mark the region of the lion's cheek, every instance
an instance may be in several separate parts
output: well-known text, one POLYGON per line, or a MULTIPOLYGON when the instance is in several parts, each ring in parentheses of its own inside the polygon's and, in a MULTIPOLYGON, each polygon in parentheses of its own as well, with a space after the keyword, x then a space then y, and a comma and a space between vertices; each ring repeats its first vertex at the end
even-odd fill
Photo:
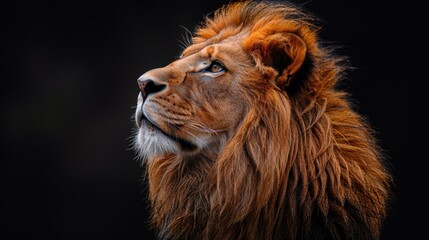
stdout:
POLYGON ((244 117, 245 113, 246 105, 241 102, 235 102, 230 99, 218 99, 215 104, 211 104, 207 106, 202 110, 198 112, 198 118, 202 120, 202 122, 206 123, 210 129, 221 130, 231 129, 237 126, 241 121, 244 117))

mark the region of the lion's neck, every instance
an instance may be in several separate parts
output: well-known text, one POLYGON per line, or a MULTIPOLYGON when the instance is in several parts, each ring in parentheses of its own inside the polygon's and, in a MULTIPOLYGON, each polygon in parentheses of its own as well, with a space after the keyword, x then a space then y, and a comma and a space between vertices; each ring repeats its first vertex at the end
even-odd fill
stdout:
POLYGON ((150 198, 152 205, 152 219, 156 228, 160 230, 159 233, 161 239, 169 239, 171 234, 175 236, 181 236, 185 239, 202 239, 198 237, 203 232, 206 227, 201 225, 207 221, 208 213, 210 208, 209 195, 211 172, 213 161, 208 155, 213 155, 206 153, 201 153, 184 159, 183 156, 171 155, 151 160, 148 164, 149 184, 150 198))

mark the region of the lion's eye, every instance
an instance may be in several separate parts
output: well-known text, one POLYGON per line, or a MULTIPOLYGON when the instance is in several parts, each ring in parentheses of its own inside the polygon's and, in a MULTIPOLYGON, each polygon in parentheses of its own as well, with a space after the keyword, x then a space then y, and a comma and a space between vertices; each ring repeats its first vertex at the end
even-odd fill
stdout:
POLYGON ((218 73, 224 71, 225 69, 219 62, 213 61, 205 70, 205 71, 214 73, 218 73))

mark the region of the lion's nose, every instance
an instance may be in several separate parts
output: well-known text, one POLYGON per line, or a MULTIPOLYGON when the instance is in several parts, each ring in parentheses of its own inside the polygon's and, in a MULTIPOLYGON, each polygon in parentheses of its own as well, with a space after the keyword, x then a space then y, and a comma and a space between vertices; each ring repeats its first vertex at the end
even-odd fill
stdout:
POLYGON ((153 80, 149 79, 140 79, 140 78, 137 80, 139 88, 142 94, 143 99, 146 99, 150 94, 159 92, 165 89, 166 87, 166 85, 159 83, 155 83, 153 80))

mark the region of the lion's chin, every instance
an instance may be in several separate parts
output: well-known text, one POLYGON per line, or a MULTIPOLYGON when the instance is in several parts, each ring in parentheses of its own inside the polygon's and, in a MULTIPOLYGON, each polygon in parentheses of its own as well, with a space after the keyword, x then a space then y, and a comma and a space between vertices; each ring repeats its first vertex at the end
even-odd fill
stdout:
POLYGON ((140 125, 135 141, 135 147, 138 151, 140 156, 144 158, 150 158, 155 156, 159 156, 167 154, 178 154, 188 152, 192 152, 196 150, 197 146, 187 141, 182 139, 176 138, 167 134, 158 127, 147 120, 142 120, 139 125, 140 125))
POLYGON ((147 122, 143 121, 139 129, 134 141, 135 147, 140 156, 144 159, 171 153, 176 154, 180 152, 179 144, 163 133, 158 130, 154 128, 154 126, 147 122))

